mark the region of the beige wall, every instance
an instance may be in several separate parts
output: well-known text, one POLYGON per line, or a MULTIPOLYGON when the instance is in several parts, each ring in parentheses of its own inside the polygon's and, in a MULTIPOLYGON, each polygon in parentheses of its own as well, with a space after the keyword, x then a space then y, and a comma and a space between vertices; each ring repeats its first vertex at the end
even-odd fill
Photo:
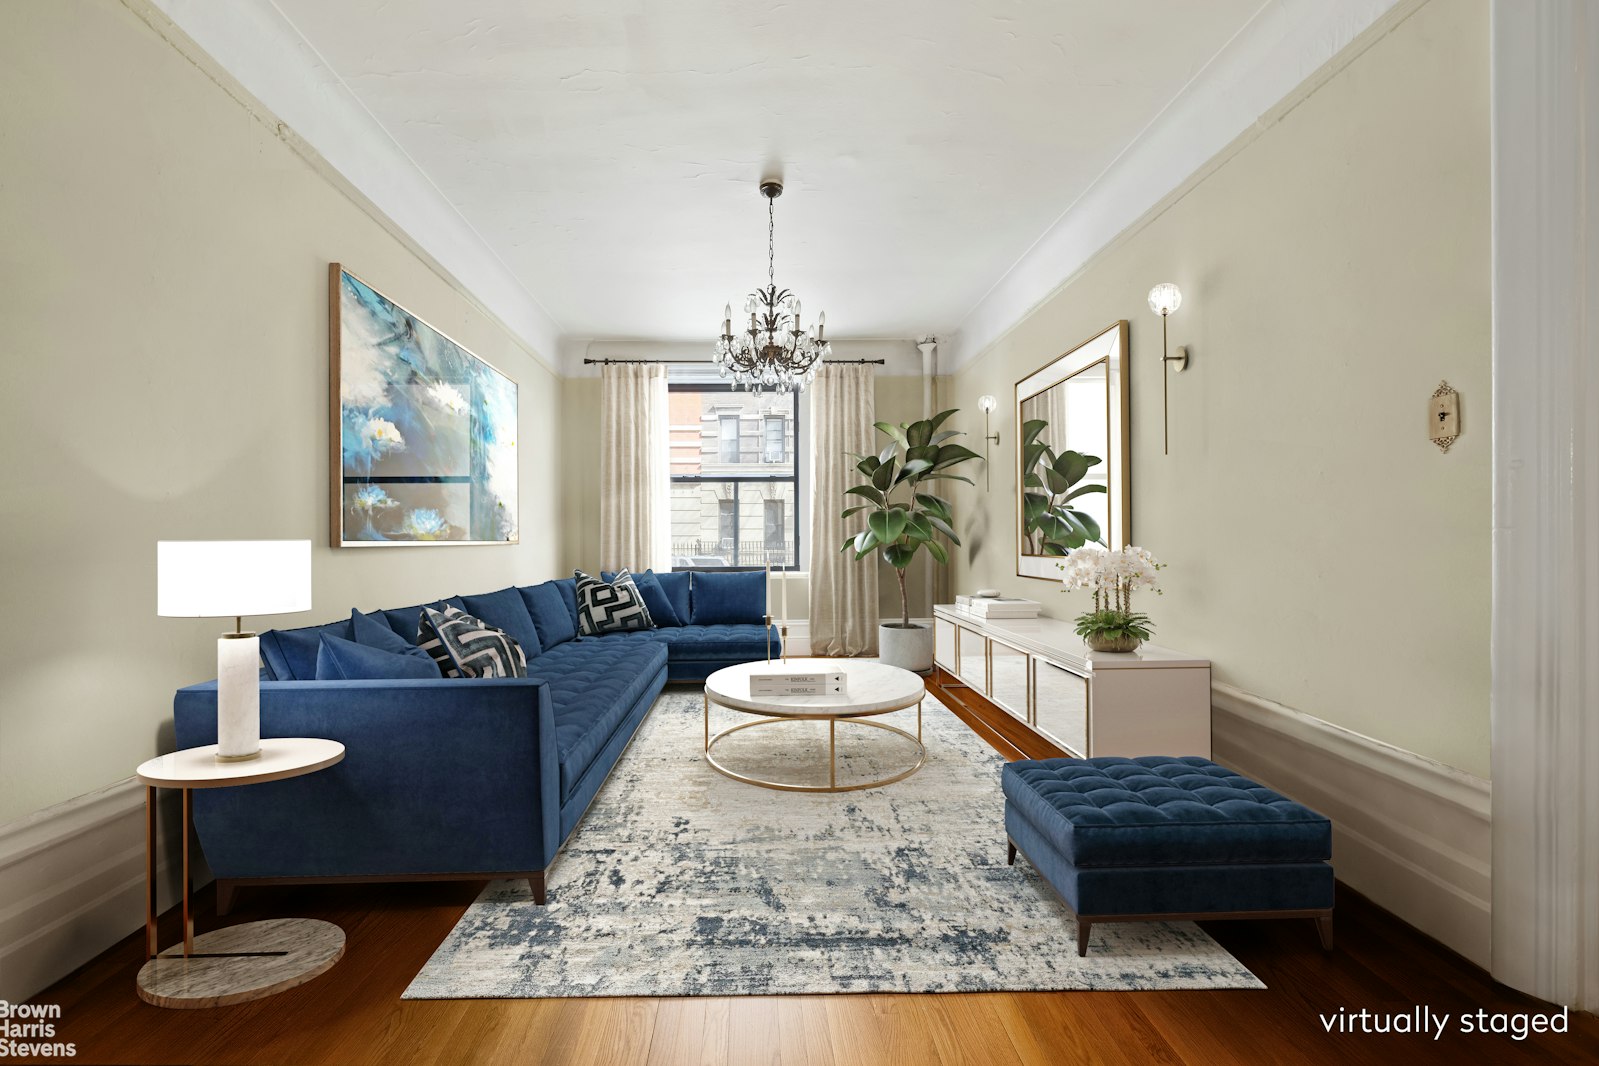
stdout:
MULTIPOLYGON (((599 532, 599 427, 595 414, 599 409, 600 381, 592 377, 575 377, 562 380, 562 410, 563 444, 561 514, 562 569, 567 572, 576 567, 591 571, 596 561, 599 532)), ((922 417, 922 380, 920 376, 880 373, 876 379, 876 410, 878 419, 898 423, 922 417)), ((932 613, 926 589, 926 559, 919 559, 907 573, 912 617, 928 617, 932 613)), ((883 564, 880 577, 880 604, 883 617, 897 617, 900 611, 897 588, 891 569, 883 564)), ((791 618, 806 618, 804 578, 793 578, 789 593, 791 618)), ((939 398, 949 394, 949 378, 939 378, 939 398)), ((809 528, 802 530, 802 537, 809 537, 809 528)), ((980 450, 980 442, 969 445, 980 450)))
POLYGON ((121 5, 107 1, 11 5, 0 45, 0 120, 6 161, 0 173, 0 322, 5 323, 0 428, 7 464, 0 519, 6 586, 0 638, 11 651, 0 674, 0 823, 124 778, 169 739, 173 688, 213 676, 217 621, 156 618, 154 542, 159 538, 311 538, 315 546, 315 609, 304 615, 254 621, 257 628, 331 620, 350 611, 543 579, 556 573, 560 546, 546 517, 557 507, 558 381, 499 326, 253 113, 121 5), (490 361, 520 384, 521 544, 515 547, 403 548, 336 552, 327 545, 326 268, 336 259, 490 361))
POLYGON ((960 492, 971 544, 955 561, 957 588, 994 587, 1043 599, 1051 615, 1068 618, 1083 607, 1046 582, 1015 577, 1014 382, 1120 317, 1131 321, 1133 539, 1167 561, 1164 597, 1139 600, 1158 625, 1158 642, 1213 658, 1216 678, 1325 720, 1480 775, 1488 775, 1490 558, 1489 205, 1486 3, 1433 0, 1294 106, 1284 108, 1241 150, 1100 255, 955 379, 952 404, 972 413, 983 391, 1002 397, 1004 462, 995 464, 993 492, 960 492), (1194 364, 1171 382, 1171 455, 1161 455, 1160 325, 1144 300, 1152 284, 1178 282, 1185 302, 1170 321, 1172 343, 1189 345, 1194 364), (1442 378, 1462 393, 1465 433, 1446 455, 1427 440, 1424 408, 1442 378))

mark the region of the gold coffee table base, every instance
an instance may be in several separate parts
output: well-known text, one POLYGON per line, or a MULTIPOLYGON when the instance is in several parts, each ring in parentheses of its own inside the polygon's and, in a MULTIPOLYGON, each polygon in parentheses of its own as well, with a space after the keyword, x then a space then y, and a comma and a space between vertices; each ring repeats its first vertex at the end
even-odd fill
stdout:
MULTIPOLYGON (((785 713, 735 725, 711 736, 709 714, 713 702, 707 693, 705 700, 705 759, 719 773, 733 780, 773 790, 809 793, 839 793, 881 787, 905 779, 918 771, 926 762, 926 750, 921 738, 922 726, 922 700, 887 709, 853 713, 785 713), (719 762, 712 750, 718 742, 735 733, 756 727, 779 725, 794 721, 827 721, 829 726, 829 785, 803 785, 774 781, 738 773, 719 762), (912 741, 917 746, 914 765, 894 775, 871 781, 840 786, 836 782, 836 731, 839 723, 855 725, 888 731, 912 741), (917 708, 917 734, 887 723, 864 720, 869 717, 911 708, 917 708)), ((727 708, 745 713, 759 713, 736 708, 727 708)))

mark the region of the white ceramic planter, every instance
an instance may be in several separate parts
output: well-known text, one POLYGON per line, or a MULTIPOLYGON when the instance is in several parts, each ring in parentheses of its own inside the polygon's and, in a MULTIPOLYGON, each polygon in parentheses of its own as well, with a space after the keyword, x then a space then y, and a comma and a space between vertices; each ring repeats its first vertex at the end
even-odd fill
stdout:
POLYGON ((879 626, 879 660, 883 663, 919 673, 926 673, 932 669, 934 661, 934 632, 932 626, 913 624, 908 628, 902 628, 897 624, 879 626))

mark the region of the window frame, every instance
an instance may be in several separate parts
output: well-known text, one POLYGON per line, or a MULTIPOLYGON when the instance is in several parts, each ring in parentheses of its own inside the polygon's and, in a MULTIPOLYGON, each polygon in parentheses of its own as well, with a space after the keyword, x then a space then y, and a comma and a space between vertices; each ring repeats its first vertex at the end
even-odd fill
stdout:
MULTIPOLYGON (((802 436, 800 393, 796 390, 788 394, 791 406, 789 412, 794 434, 791 473, 786 476, 758 475, 670 475, 670 484, 719 485, 732 485, 735 516, 743 502, 739 489, 746 484, 791 484, 793 488, 793 504, 787 517, 792 537, 793 561, 785 565, 770 565, 772 571, 801 572, 800 497, 803 483, 801 466, 802 436)), ((692 381, 668 382, 668 392, 715 393, 728 394, 745 391, 725 382, 696 383, 692 381)), ((764 570, 766 565, 739 564, 720 567, 706 566, 672 567, 673 571, 740 572, 764 570)), ((760 457, 764 463, 765 449, 765 418, 770 416, 763 416, 760 457)), ((718 457, 721 444, 721 423, 718 415, 718 457)), ((738 539, 735 535, 734 542, 736 556, 738 539)), ((740 524, 735 520, 735 533, 740 524)))

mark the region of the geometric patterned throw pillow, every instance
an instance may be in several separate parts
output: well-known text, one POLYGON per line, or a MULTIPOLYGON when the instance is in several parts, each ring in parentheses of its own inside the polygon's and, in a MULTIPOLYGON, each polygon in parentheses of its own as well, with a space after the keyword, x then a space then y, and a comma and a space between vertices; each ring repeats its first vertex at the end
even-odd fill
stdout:
POLYGON ((442 612, 428 607, 421 608, 419 623, 420 647, 431 656, 445 677, 485 678, 519 678, 528 676, 525 650, 509 634, 447 604, 442 612))
POLYGON ((578 570, 574 572, 580 634, 588 636, 653 628, 653 623, 642 597, 629 572, 624 569, 615 574, 612 581, 607 582, 578 570))

